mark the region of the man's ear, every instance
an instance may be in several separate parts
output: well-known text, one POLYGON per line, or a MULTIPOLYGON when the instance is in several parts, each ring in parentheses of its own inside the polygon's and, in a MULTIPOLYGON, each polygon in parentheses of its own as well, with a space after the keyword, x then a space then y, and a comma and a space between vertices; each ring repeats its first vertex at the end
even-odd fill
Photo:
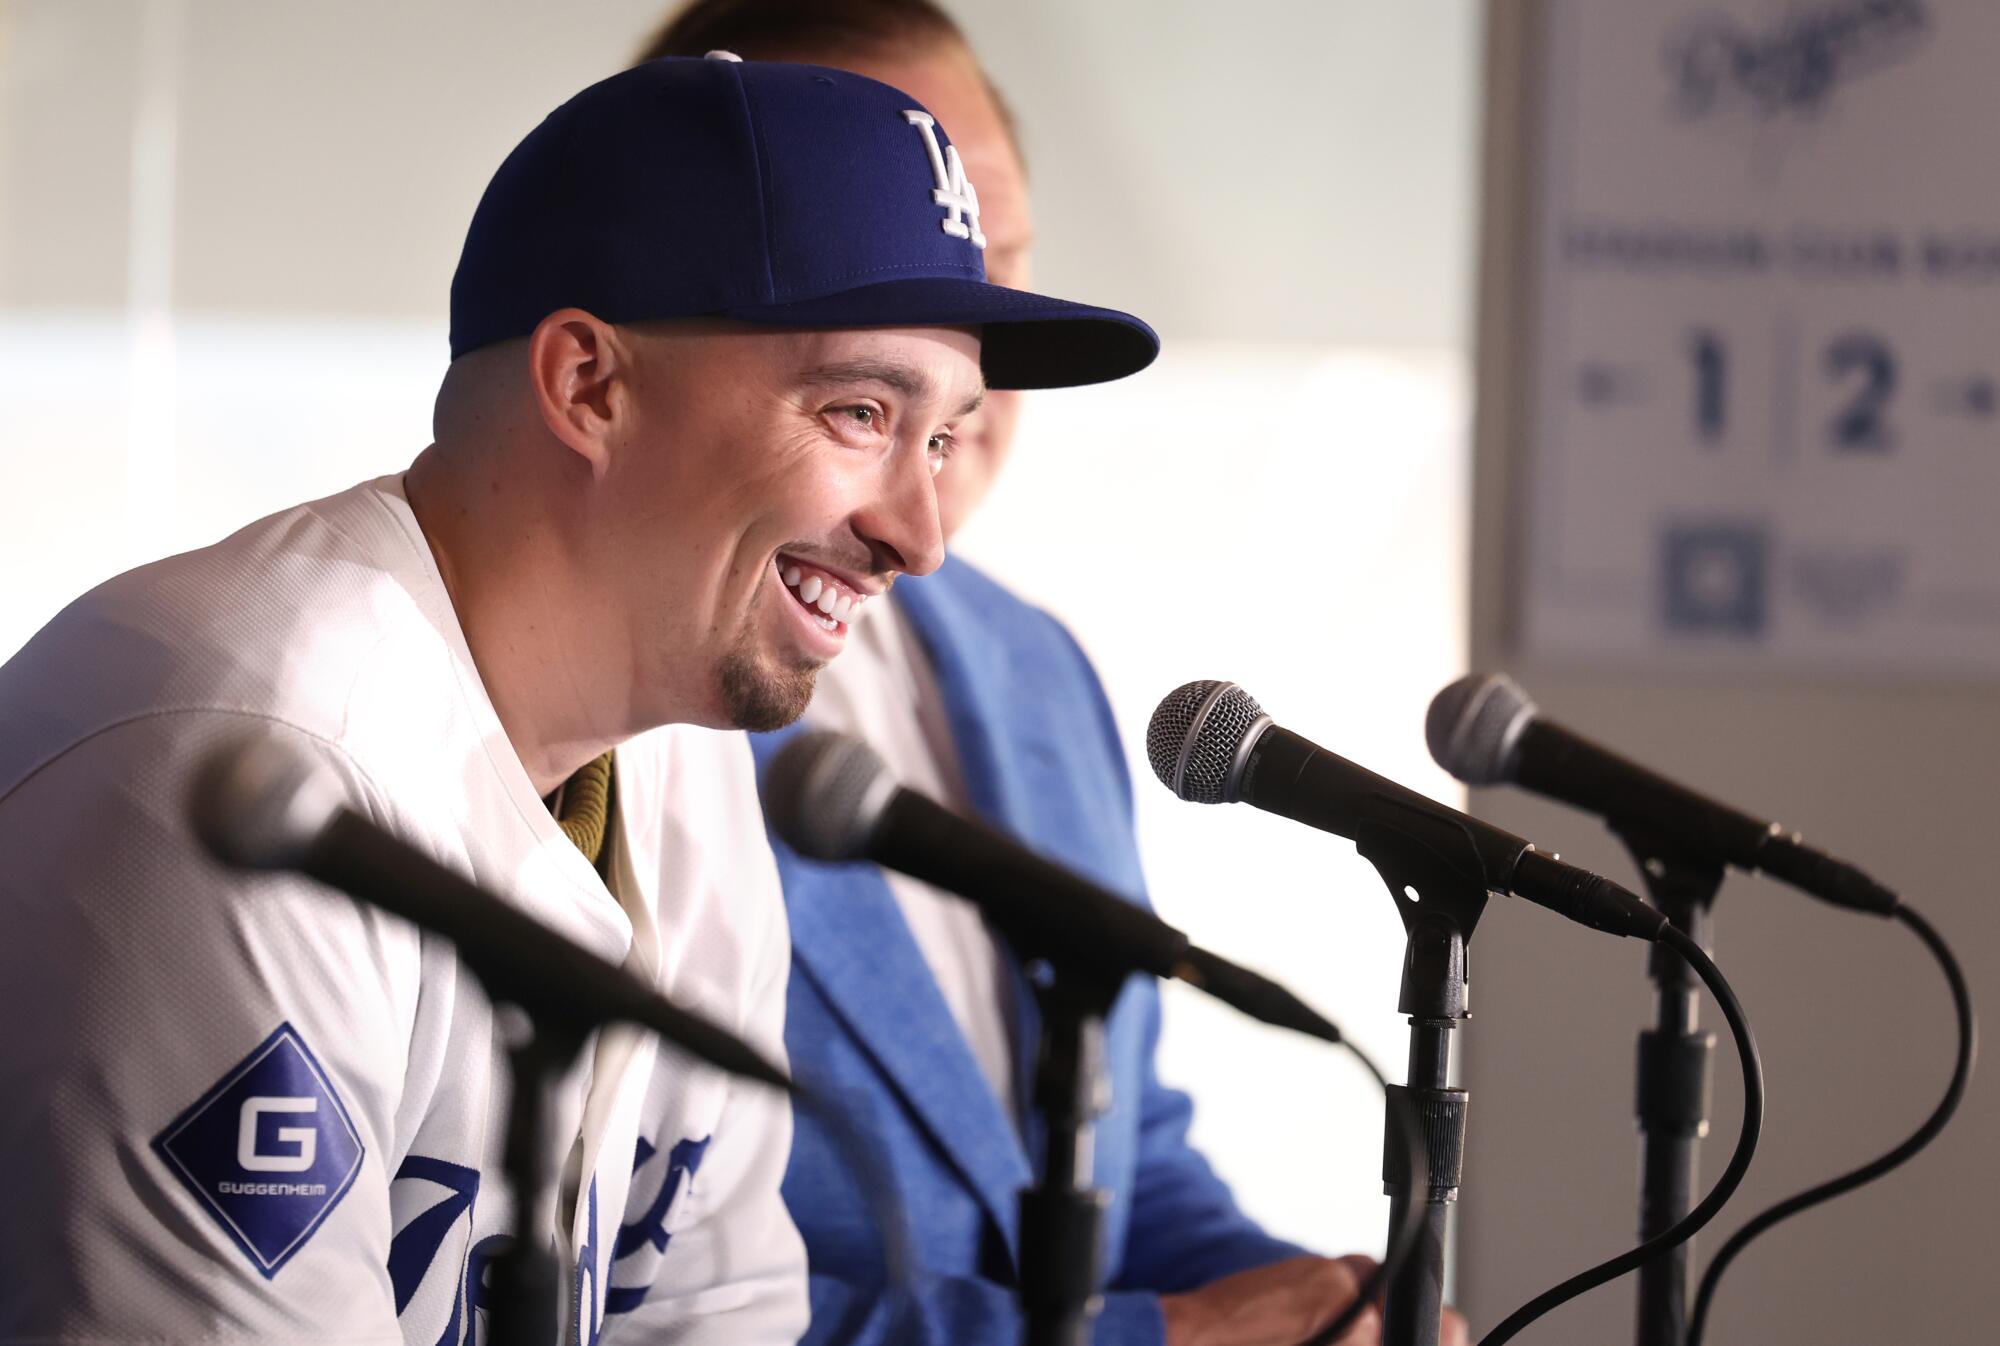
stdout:
POLYGON ((529 340, 529 375, 537 407, 549 432, 588 463, 594 476, 601 478, 609 465, 615 419, 630 412, 631 353, 618 330, 582 309, 568 308, 551 313, 536 326, 529 340))

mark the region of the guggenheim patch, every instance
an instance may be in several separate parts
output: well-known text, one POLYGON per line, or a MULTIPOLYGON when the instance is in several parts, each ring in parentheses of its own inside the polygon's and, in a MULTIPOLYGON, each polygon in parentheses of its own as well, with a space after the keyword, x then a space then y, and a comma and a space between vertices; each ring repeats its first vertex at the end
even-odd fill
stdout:
POLYGON ((287 1021, 166 1127, 151 1143, 159 1157, 268 1280, 307 1242, 349 1189, 361 1167, 365 1150, 333 1086, 296 1030, 287 1021))

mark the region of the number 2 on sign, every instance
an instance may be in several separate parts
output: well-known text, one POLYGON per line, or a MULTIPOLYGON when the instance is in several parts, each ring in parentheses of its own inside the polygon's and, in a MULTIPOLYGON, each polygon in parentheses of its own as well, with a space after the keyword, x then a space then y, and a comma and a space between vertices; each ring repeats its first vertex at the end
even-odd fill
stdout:
POLYGON ((1886 407, 1897 387, 1897 365, 1885 341, 1868 332, 1849 332, 1828 344, 1823 361, 1827 374, 1841 384, 1855 383, 1857 390, 1829 424, 1829 441, 1836 452, 1885 453, 1895 448, 1893 435, 1886 422, 1886 407))

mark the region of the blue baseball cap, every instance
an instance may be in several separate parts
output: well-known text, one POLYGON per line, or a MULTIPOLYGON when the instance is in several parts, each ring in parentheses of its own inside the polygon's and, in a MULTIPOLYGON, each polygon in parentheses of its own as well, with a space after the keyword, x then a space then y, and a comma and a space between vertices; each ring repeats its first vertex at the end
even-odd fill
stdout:
POLYGON ((743 61, 718 52, 707 58, 664 58, 634 68, 583 90, 552 113, 513 150, 488 185, 472 220, 451 291, 451 356, 526 335, 549 313, 574 305, 613 323, 700 316, 808 328, 951 325, 981 327, 983 373, 992 388, 1056 387, 1106 381, 1138 371, 1155 359, 1160 343, 1150 326, 1129 314, 988 284, 976 195, 944 130, 910 95, 851 72, 793 64, 743 61))

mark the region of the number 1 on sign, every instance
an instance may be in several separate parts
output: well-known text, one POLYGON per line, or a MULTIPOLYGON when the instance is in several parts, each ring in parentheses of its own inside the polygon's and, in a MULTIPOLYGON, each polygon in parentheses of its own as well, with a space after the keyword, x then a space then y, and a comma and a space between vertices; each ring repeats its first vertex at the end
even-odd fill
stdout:
POLYGON ((1694 383, 1693 416, 1696 437, 1704 447, 1720 447, 1726 429, 1727 383, 1726 351, 1720 336, 1713 329, 1699 328, 1691 333, 1689 347, 1694 383))

